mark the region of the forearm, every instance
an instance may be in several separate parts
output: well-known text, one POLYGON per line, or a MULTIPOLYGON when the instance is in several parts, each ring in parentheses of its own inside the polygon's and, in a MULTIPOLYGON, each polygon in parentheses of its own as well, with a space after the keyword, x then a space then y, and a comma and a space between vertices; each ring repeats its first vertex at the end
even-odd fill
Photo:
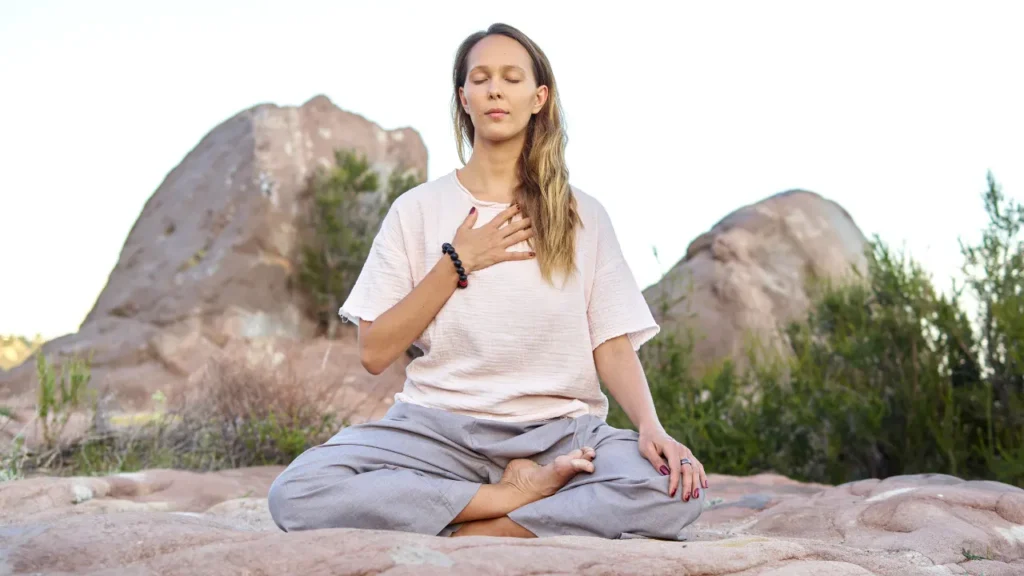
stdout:
POLYGON ((594 352, 595 363, 600 378, 610 393, 632 422, 639 429, 657 429, 661 427, 642 365, 627 336, 624 335, 602 343, 594 352))
POLYGON ((450 259, 446 256, 441 258, 419 284, 404 298, 372 322, 361 322, 359 335, 362 363, 371 373, 378 374, 400 357, 425 330, 457 288, 458 274, 450 259))

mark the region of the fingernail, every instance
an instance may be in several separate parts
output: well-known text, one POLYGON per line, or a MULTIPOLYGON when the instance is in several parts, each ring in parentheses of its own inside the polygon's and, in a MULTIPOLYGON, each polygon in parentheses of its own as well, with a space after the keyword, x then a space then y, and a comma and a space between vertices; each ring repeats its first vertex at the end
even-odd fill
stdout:
POLYGON ((707 489, 708 488, 708 484, 706 480, 703 483, 703 488, 707 489))
POLYGON ((674 488, 670 493, 670 497, 674 497, 676 491, 674 488))
POLYGON ((669 470, 666 465, 662 465, 659 470, 662 475, 667 475, 669 474, 669 470))
POLYGON ((683 501, 688 501, 689 499, 689 494, 685 494, 683 497, 683 501))
POLYGON ((536 255, 536 253, 532 251, 529 253, 531 257, 535 257, 536 255))
POLYGON ((476 209, 475 207, 471 207, 470 211, 470 215, 471 214, 475 213, 476 209))
POLYGON ((699 498, 700 496, 700 489, 698 488, 699 489, 695 489, 693 495, 694 498, 699 498))

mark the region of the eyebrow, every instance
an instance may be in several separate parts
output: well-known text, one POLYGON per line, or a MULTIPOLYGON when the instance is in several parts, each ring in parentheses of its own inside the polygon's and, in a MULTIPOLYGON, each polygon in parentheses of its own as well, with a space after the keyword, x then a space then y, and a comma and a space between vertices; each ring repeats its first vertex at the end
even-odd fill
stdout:
MULTIPOLYGON (((513 70, 521 72, 525 74, 527 72, 523 68, 517 65, 503 65, 499 67, 502 71, 513 70)), ((491 67, 484 65, 478 65, 469 70, 468 74, 472 74, 474 71, 481 70, 489 70, 491 67)))

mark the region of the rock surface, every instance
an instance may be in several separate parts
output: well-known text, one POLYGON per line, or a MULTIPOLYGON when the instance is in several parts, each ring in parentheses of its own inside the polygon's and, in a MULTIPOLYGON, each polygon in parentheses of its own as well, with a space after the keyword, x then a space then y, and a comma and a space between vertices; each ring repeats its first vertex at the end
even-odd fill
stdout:
POLYGON ((665 331, 693 333, 695 368, 699 370, 724 359, 731 359, 740 366, 745 366, 747 346, 753 341, 763 346, 757 353, 778 353, 785 350, 785 324, 805 317, 810 302, 806 288, 808 280, 829 278, 842 281, 850 278, 853 269, 866 270, 865 249, 868 241, 848 213, 838 204, 812 192, 793 190, 777 194, 734 211, 690 243, 685 256, 658 283, 644 290, 645 297, 665 331))
POLYGON ((277 530, 267 512, 265 494, 279 467, 265 467, 206 474, 161 470, 101 478, 36 478, 0 484, 0 574, 415 574, 611 574, 716 576, 984 574, 990 576, 1024 574, 1024 490, 992 482, 966 482, 949 476, 925 475, 863 481, 835 487, 798 483, 775 474, 744 477, 710 476, 709 507, 694 526, 690 541, 681 543, 638 540, 613 541, 576 537, 525 540, 477 537, 448 539, 403 533, 338 529, 286 534, 277 530))
MULTIPOLYGON (((342 110, 321 95, 298 107, 256 106, 240 113, 213 129, 167 176, 145 206, 128 237, 107 284, 78 332, 47 343, 42 351, 50 357, 92 353, 94 386, 112 393, 109 410, 148 410, 153 392, 171 393, 212 356, 232 342, 312 339, 315 327, 294 284, 293 259, 306 204, 305 183, 318 166, 333 162, 334 149, 352 149, 364 154, 385 183, 390 172, 414 172, 426 179, 427 153, 419 134, 410 128, 387 131, 359 116, 342 110)), ((8 372, 0 372, 0 404, 23 409, 33 404, 34 367, 30 361, 8 372)), ((371 376, 362 370, 352 372, 362 388, 374 387, 371 376)), ((392 392, 402 381, 393 372, 383 377, 392 392)), ((337 359, 351 360, 352 354, 338 354, 337 359)), ((328 344, 314 343, 320 351, 328 344)))

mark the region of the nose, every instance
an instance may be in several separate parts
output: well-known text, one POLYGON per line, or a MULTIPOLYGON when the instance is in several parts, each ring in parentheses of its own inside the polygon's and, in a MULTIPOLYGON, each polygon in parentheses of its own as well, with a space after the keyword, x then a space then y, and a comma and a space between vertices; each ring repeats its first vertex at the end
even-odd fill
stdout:
POLYGON ((498 100, 503 97, 500 88, 498 79, 492 78, 488 85, 488 98, 494 100, 498 100))

